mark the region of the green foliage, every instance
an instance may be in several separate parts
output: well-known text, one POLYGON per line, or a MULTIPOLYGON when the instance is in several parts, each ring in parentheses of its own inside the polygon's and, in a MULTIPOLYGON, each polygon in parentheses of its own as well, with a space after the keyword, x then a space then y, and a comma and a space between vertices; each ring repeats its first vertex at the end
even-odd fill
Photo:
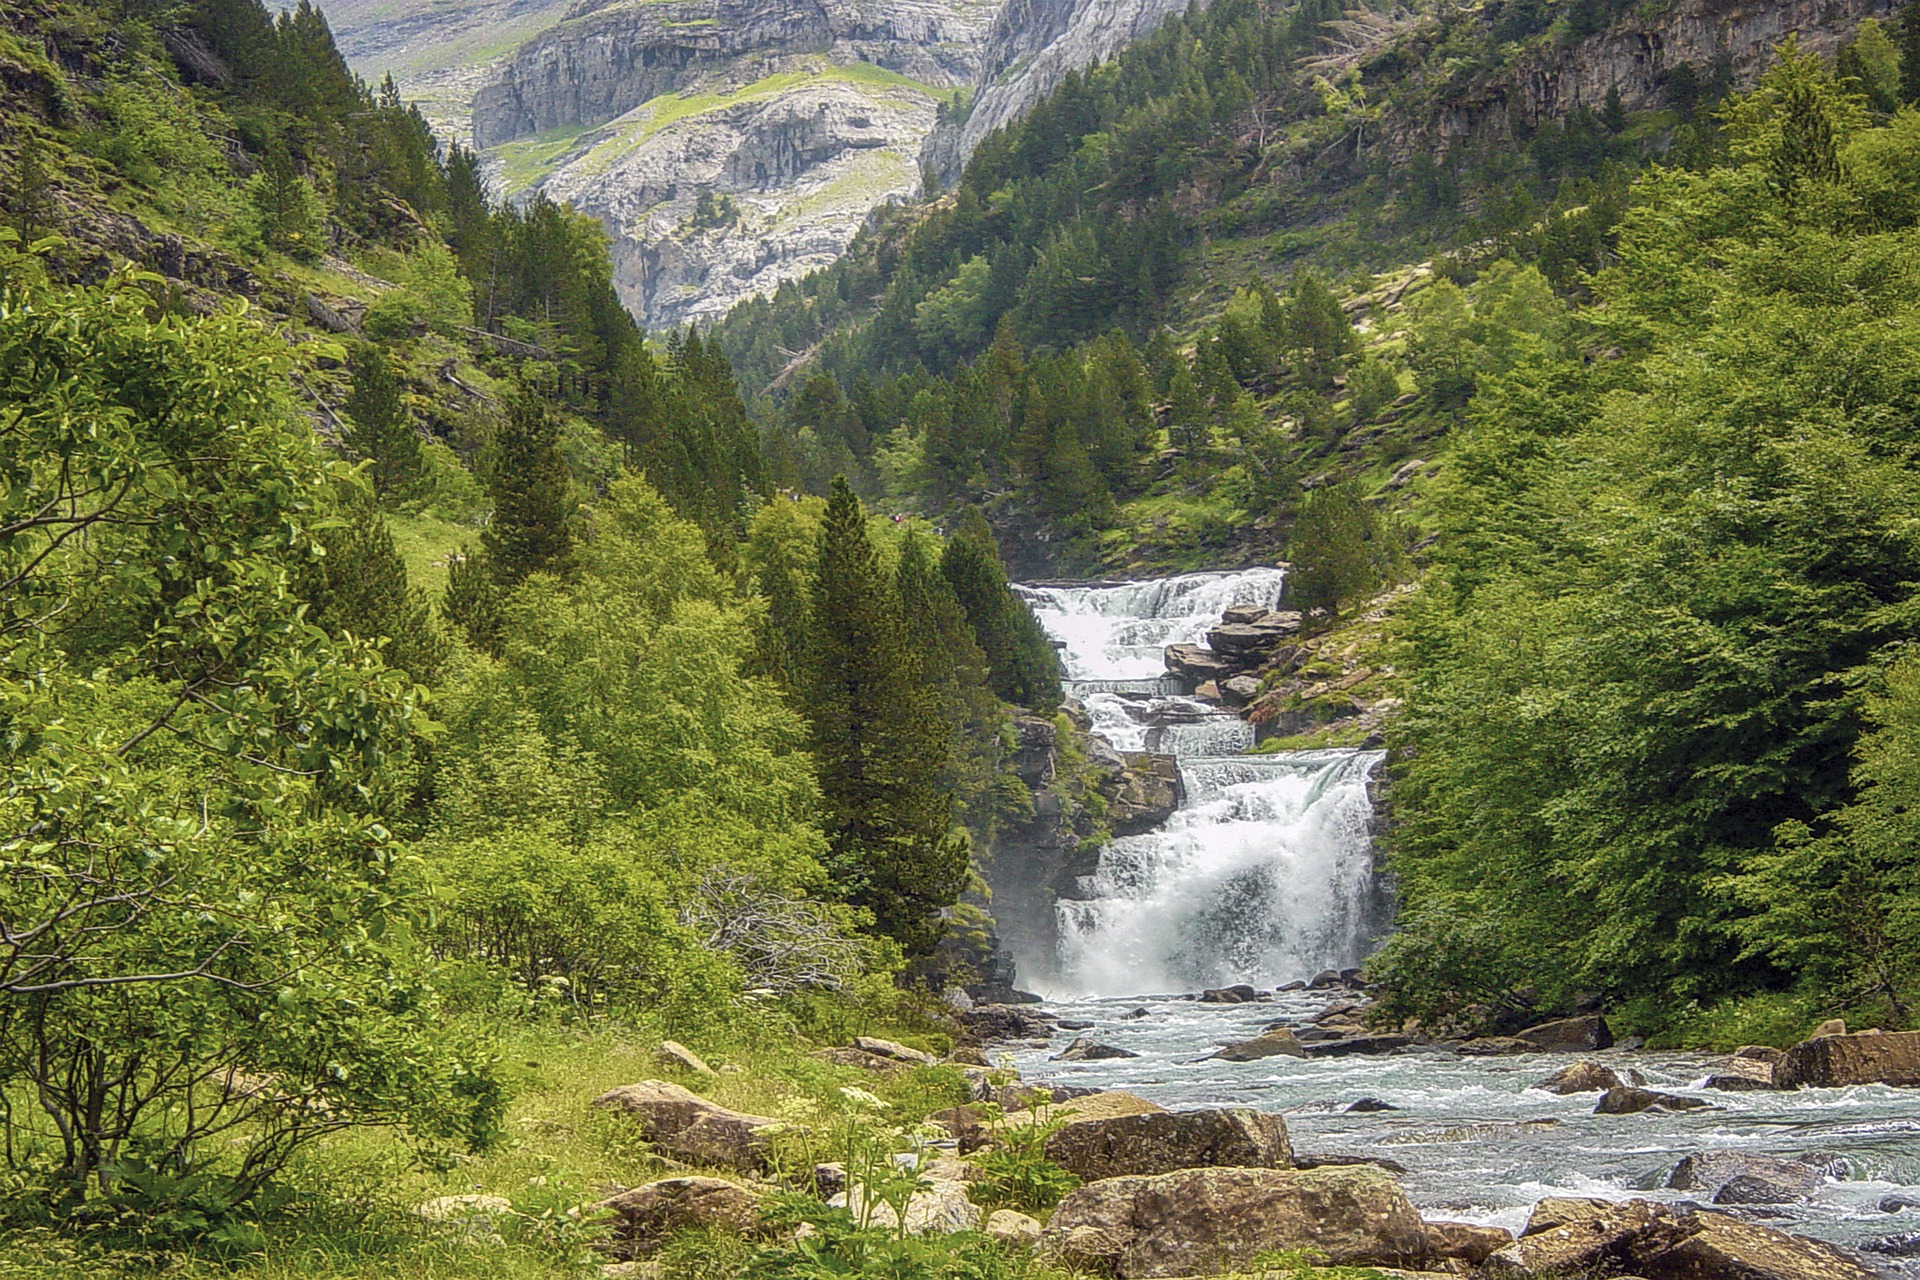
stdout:
POLYGON ((1288 546, 1287 602, 1305 614, 1318 614, 1329 620, 1337 619, 1345 607, 1369 598, 1405 573, 1405 556, 1375 510, 1364 501, 1351 481, 1314 488, 1303 498, 1291 530, 1288 546))
POLYGON ((411 584, 383 515, 369 503, 354 503, 340 526, 322 531, 320 539, 325 549, 312 594, 314 620, 327 630, 385 644, 381 655, 389 667, 405 672, 423 684, 435 684, 450 646, 425 593, 411 584))
POLYGON ((298 172, 286 147, 276 145, 268 151, 261 169, 248 184, 244 192, 252 217, 251 228, 261 245, 302 261, 316 260, 325 249, 327 208, 309 179, 298 172))
POLYGON ((812 589, 807 706, 832 850, 831 877, 847 901, 873 912, 876 928, 913 955, 929 952, 946 928, 941 916, 968 884, 968 847, 964 832, 953 830, 953 795, 941 787, 951 729, 942 717, 936 696, 920 679, 922 656, 910 648, 895 589, 870 540, 861 504, 843 480, 837 480, 822 527, 812 589))
POLYGON ((1918 497, 1901 420, 1920 380, 1911 345, 1920 238, 1892 204, 1857 231, 1860 202, 1910 159, 1911 128, 1866 128, 1859 107, 1816 65, 1787 48, 1751 98, 1728 107, 1733 158, 1706 173, 1655 172, 1638 183, 1623 225, 1618 263, 1593 281, 1596 306, 1579 319, 1614 358, 1587 364, 1558 343, 1516 343, 1501 374, 1484 375, 1441 482, 1437 568, 1400 624, 1417 695, 1399 734, 1392 855, 1410 931, 1375 965, 1413 1008, 1445 1013, 1526 985, 1536 1009, 1565 1008, 1594 993, 1651 1027, 1724 999, 1812 984, 1836 1001, 1869 1000, 1901 1019, 1911 982, 1903 839, 1874 795, 1898 795, 1905 674, 1894 668, 1882 702, 1862 696, 1912 633, 1920 554, 1905 516, 1918 497), (1828 165, 1823 138, 1859 164, 1828 165))
POLYGON ((970 1196, 985 1208, 1010 1208, 1031 1214, 1045 1214, 1081 1183, 1078 1177, 1046 1157, 1047 1139, 1067 1121, 1065 1116, 1050 1121, 1033 1116, 1022 1122, 1008 1122, 1003 1116, 992 1117, 993 1145, 972 1158, 982 1177, 970 1188, 970 1196))
POLYGON ((373 344, 363 344, 354 351, 352 362, 352 385, 344 407, 351 424, 344 442, 369 465, 369 473, 377 491, 384 496, 407 496, 417 487, 424 467, 421 442, 393 364, 386 352, 373 344))
POLYGON ((493 515, 482 537, 488 567, 503 586, 511 587, 535 572, 565 572, 572 543, 571 519, 573 510, 569 468, 559 449, 560 423, 556 414, 533 389, 523 386, 516 391, 496 441, 497 457, 492 471, 493 515))
POLYGON ((421 720, 417 690, 366 642, 313 625, 294 585, 316 559, 331 497, 347 489, 344 463, 329 462, 276 383, 285 354, 232 313, 201 320, 151 316, 147 277, 119 276, 95 289, 59 289, 0 232, 0 413, 9 423, 0 506, 0 714, 9 776, 0 810, 0 882, 10 923, 0 962, 0 1078, 17 1083, 3 1120, 9 1164, 46 1172, 50 1209, 81 1210, 90 1198, 145 1197, 197 1215, 253 1197, 304 1144, 353 1124, 407 1125, 425 1137, 488 1141, 500 1103, 483 1062, 437 1024, 434 967, 411 939, 419 886, 382 819, 401 793, 421 720))
POLYGON ((1051 711, 1061 700, 1058 656, 1028 605, 1009 589, 990 527, 977 511, 969 510, 942 554, 940 569, 965 613, 988 664, 993 691, 1007 701, 1039 711, 1051 711))

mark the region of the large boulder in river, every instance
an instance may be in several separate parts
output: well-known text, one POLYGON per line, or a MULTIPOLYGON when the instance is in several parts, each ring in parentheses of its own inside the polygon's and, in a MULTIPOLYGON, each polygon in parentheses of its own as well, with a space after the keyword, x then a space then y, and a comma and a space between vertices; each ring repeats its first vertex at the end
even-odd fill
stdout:
POLYGON ((1088 1183, 1113 1177, 1162 1174, 1184 1169, 1211 1167, 1288 1168, 1292 1161, 1286 1126, 1280 1116, 1238 1108, 1138 1114, 1111 1118, 1070 1121, 1047 1138, 1045 1149, 1048 1158, 1088 1183))
POLYGON ((1480 1274, 1518 1280, 1592 1273, 1629 1273, 1650 1280, 1865 1280, 1873 1274, 1842 1249, 1712 1212, 1684 1211, 1642 1200, 1619 1202, 1571 1198, 1550 1198, 1537 1203, 1522 1238, 1489 1256, 1480 1274))
POLYGON ((1049 1019, 1019 1004, 977 1004, 973 1009, 955 1014, 964 1028, 963 1040, 975 1046, 1025 1039, 1046 1038, 1054 1030, 1049 1019))
POLYGON ((1564 1096, 1587 1092, 1602 1092, 1629 1083, 1609 1068, 1590 1060, 1582 1060, 1563 1068, 1533 1086, 1546 1092, 1564 1096))
POLYGON ((1544 1052, 1581 1052, 1608 1049, 1614 1044, 1614 1037, 1604 1018, 1594 1014, 1556 1020, 1527 1028, 1516 1033, 1516 1038, 1523 1040, 1544 1052))
POLYGON ((594 1207, 613 1216, 608 1241, 612 1252, 623 1258, 640 1257, 658 1250, 674 1234, 693 1227, 718 1228, 731 1233, 745 1233, 760 1223, 761 1195, 727 1180, 709 1177, 689 1176, 657 1180, 601 1201, 594 1207))
POLYGON ((1231 1062, 1248 1062, 1276 1056, 1302 1057, 1306 1054, 1301 1043, 1291 1030, 1284 1028, 1274 1028, 1252 1039, 1229 1044, 1210 1056, 1215 1059, 1231 1062))
POLYGON ((1178 678, 1197 684, 1232 675, 1235 669, 1206 647, 1190 644, 1173 644, 1165 647, 1164 656, 1168 671, 1178 678))
POLYGON ((1717 1203, 1761 1204, 1788 1203, 1812 1193, 1824 1182, 1823 1169, 1810 1163, 1737 1150, 1717 1150, 1690 1155, 1681 1160, 1668 1179, 1668 1188, 1700 1193, 1717 1203))
POLYGON ((1920 1087, 1920 1032, 1866 1033, 1818 1036, 1789 1048, 1774 1066, 1772 1080, 1780 1088, 1837 1087, 1876 1083, 1905 1087, 1920 1087))
POLYGON ((1425 1225, 1396 1183, 1378 1170, 1356 1167, 1301 1170, 1238 1168, 1191 1169, 1156 1176, 1112 1178, 1090 1183, 1069 1194, 1055 1210, 1044 1235, 1047 1246, 1066 1264, 1127 1280, 1217 1273, 1244 1265, 1261 1252, 1306 1249, 1320 1250, 1334 1265, 1410 1265, 1428 1252, 1425 1225))
POLYGON ((724 1167, 749 1172, 762 1172, 767 1166, 773 1134, 789 1126, 772 1118, 733 1111, 668 1081, 648 1080, 612 1089, 593 1100, 592 1106, 624 1113, 637 1121, 642 1138, 663 1154, 690 1163, 724 1167))
POLYGON ((1608 1089, 1596 1105, 1594 1114, 1613 1115, 1631 1114, 1651 1110, 1676 1111, 1710 1109, 1710 1105, 1702 1100, 1626 1085, 1618 1085, 1608 1089))
POLYGON ((1412 1045, 1412 1036, 1396 1033, 1368 1034, 1302 1044, 1302 1053, 1310 1058, 1384 1054, 1412 1045))
POLYGON ((1051 1061, 1077 1062, 1136 1058, 1140 1055, 1132 1051, 1104 1044, 1082 1037, 1076 1039, 1064 1050, 1053 1057, 1051 1061))
POLYGON ((1178 808, 1184 797, 1176 760, 1170 755, 1142 752, 1131 752, 1124 755, 1125 769, 1104 793, 1109 803, 1108 824, 1115 836, 1141 834, 1163 825, 1178 808))

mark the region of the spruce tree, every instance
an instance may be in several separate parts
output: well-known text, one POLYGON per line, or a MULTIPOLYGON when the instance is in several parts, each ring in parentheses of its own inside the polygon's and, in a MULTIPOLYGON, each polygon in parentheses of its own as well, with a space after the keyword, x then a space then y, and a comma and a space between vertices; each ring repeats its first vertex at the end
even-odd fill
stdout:
POLYGON ((345 630, 361 638, 387 640, 384 655, 388 665, 405 671, 422 683, 433 683, 448 652, 448 641, 434 619, 432 606, 425 593, 412 585, 382 513, 371 502, 358 504, 348 513, 344 526, 324 534, 325 556, 320 565, 320 581, 314 595, 313 616, 324 628, 345 630))
POLYGON ((1920 104, 1920 0, 1906 0, 1899 13, 1897 46, 1899 51, 1899 97, 1904 104, 1920 104))
POLYGON ((556 414, 530 390, 523 387, 513 398, 499 436, 491 486, 495 502, 493 514, 482 539, 494 578, 507 589, 535 572, 564 572, 568 566, 571 537, 569 522, 573 509, 570 472, 558 445, 559 422, 556 414))
POLYGON ((954 794, 964 823, 980 831, 989 807, 983 803, 995 784, 1000 707, 990 688, 988 666, 963 609, 927 548, 927 538, 910 528, 902 547, 894 578, 908 644, 919 660, 923 684, 933 692, 951 729, 949 760, 942 780, 954 794))
POLYGON ((1010 590, 989 526, 977 510, 969 509, 942 554, 940 569, 966 614, 979 646, 986 655, 993 692, 1006 701, 1036 710, 1051 711, 1062 701, 1058 655, 1028 605, 1010 590))
POLYGON ((504 596, 484 549, 465 548, 449 559, 448 582, 440 605, 443 616, 463 633, 474 648, 497 656, 504 619, 504 596))
POLYGON ((953 796, 939 784, 947 763, 949 728, 933 692, 923 682, 920 656, 911 649, 894 587, 868 535, 865 512, 844 477, 835 477, 820 541, 813 595, 809 714, 835 882, 847 900, 872 912, 876 930, 898 942, 909 956, 927 955, 944 934, 943 915, 969 883, 968 844, 953 828, 953 796))
POLYGON ((1334 621, 1349 604, 1368 597, 1399 575, 1403 556, 1391 542, 1376 512, 1363 501, 1351 480, 1310 490, 1301 505, 1289 535, 1288 554, 1290 566, 1285 583, 1286 600, 1296 609, 1334 621))
POLYGON ((1353 329, 1338 301, 1324 283, 1312 272, 1303 270, 1295 275, 1287 312, 1287 345, 1299 355, 1301 374, 1309 385, 1318 389, 1329 387, 1358 343, 1353 329))
POLYGON ((420 439, 404 399, 401 386, 388 354, 373 344, 361 344, 352 357, 352 386, 344 408, 351 422, 345 441, 360 458, 367 461, 376 490, 383 496, 405 495, 419 483, 423 468, 420 439))
POLYGON ((45 161, 44 147, 35 131, 22 129, 22 138, 14 166, 14 177, 7 203, 12 222, 24 241, 31 242, 52 229, 54 213, 52 179, 45 161))

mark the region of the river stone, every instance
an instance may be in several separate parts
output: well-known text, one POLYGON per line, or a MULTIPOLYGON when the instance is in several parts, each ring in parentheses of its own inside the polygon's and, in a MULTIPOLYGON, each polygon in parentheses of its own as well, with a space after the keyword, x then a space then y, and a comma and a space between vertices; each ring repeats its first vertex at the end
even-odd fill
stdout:
POLYGON ((1644 1257, 1665 1252, 1686 1233, 1663 1207, 1640 1200, 1616 1203, 1601 1200, 1555 1197, 1537 1203, 1521 1238, 1491 1253, 1482 1264, 1480 1275, 1524 1278, 1565 1275, 1581 1272, 1633 1270, 1644 1257))
POLYGON ((1833 1018, 1825 1021, 1818 1025, 1809 1038, 1815 1038, 1827 1036, 1843 1036, 1848 1034, 1847 1024, 1842 1018, 1833 1018))
POLYGON ((907 1069, 908 1064, 899 1060, 871 1053, 849 1046, 835 1046, 812 1051, 808 1055, 811 1059, 837 1066, 857 1068, 881 1074, 891 1074, 907 1069))
POLYGON ((1608 1049, 1614 1044, 1614 1037, 1604 1018, 1596 1014, 1562 1019, 1537 1025, 1518 1032, 1516 1037, 1545 1052, 1576 1052, 1608 1049))
POLYGON ((1361 1168, 1303 1170, 1211 1168, 1186 1170, 1154 1176, 1110 1178, 1082 1186, 1060 1202, 1045 1231, 1045 1242, 1065 1264, 1125 1279, 1216 1273, 1244 1265, 1262 1251, 1317 1249, 1334 1265, 1407 1265, 1426 1254, 1425 1225, 1394 1181, 1376 1170, 1361 1168))
POLYGON ((1692 1233, 1665 1254, 1641 1268, 1649 1280, 1872 1280, 1876 1273, 1836 1246, 1712 1212, 1689 1214, 1692 1233))
POLYGON ((1102 1044, 1082 1037, 1076 1039, 1061 1053, 1053 1056, 1052 1061, 1076 1062, 1138 1058, 1139 1054, 1113 1046, 1102 1044))
POLYGON ((1336 1040, 1322 1041, 1302 1045, 1302 1053, 1310 1058, 1381 1054, 1392 1052, 1412 1044, 1411 1036, 1393 1033, 1353 1036, 1336 1040))
POLYGON ((1232 1043, 1214 1053, 1211 1058, 1231 1062, 1249 1062, 1275 1056, 1304 1057, 1305 1053, 1302 1044, 1292 1031, 1277 1027, 1249 1040, 1232 1043))
POLYGON ((1030 1248, 1038 1246, 1041 1238, 1042 1227, 1039 1221, 1023 1213, 1009 1209, 994 1210, 986 1219, 983 1228, 984 1234, 1003 1243, 1018 1245, 1030 1248))
POLYGON ((1364 1097, 1357 1100, 1343 1109, 1344 1113, 1352 1114, 1357 1113, 1373 1113, 1399 1111, 1401 1108, 1378 1098, 1370 1097, 1364 1097))
POLYGON ((1920 1032, 1870 1033, 1818 1036, 1789 1048, 1774 1067, 1773 1082, 1783 1088, 1816 1087, 1839 1087, 1875 1083, 1906 1087, 1920 1087, 1920 1032))
POLYGON ((1895 1213, 1907 1210, 1920 1209, 1920 1199, 1903 1193, 1896 1193, 1883 1197, 1878 1203, 1878 1207, 1881 1212, 1890 1213, 1895 1213))
POLYGON ((1778 1062, 1784 1054, 1783 1050, 1771 1046, 1747 1045, 1736 1049, 1731 1056, 1736 1059, 1748 1059, 1772 1064, 1778 1062))
POLYGON ((1051 1033, 1052 1023, 1036 1012, 1014 1004, 983 1004, 956 1016, 965 1029, 964 1038, 970 1044, 981 1046, 1008 1041, 1044 1037, 1051 1033))
POLYGON ((1207 648, 1192 644, 1173 644, 1165 647, 1164 658, 1168 671, 1176 677, 1196 684, 1230 675, 1233 669, 1207 648))
POLYGON ((1429 1258, 1457 1260, 1473 1267, 1479 1267, 1495 1252, 1513 1243, 1514 1235, 1504 1228, 1461 1222, 1429 1222, 1424 1225, 1429 1258))
POLYGON ((851 1047, 869 1054, 914 1065, 934 1065, 938 1060, 934 1055, 889 1040, 866 1036, 857 1036, 851 1047))
POLYGON ((1701 1100, 1630 1086, 1621 1085, 1609 1088, 1596 1105, 1593 1113, 1610 1115, 1631 1114, 1655 1109, 1670 1111, 1709 1109, 1711 1105, 1701 1100))
POLYGON ((764 1171, 770 1155, 770 1133, 787 1126, 775 1119, 733 1111, 699 1096, 676 1084, 653 1079, 612 1089, 593 1100, 594 1107, 625 1113, 638 1121, 642 1137, 662 1153, 679 1160, 755 1172, 764 1171))
POLYGON ((1221 616, 1224 623, 1241 624, 1257 623, 1266 617, 1270 611, 1266 607, 1254 605, 1236 605, 1225 608, 1221 616))
POLYGON ((1586 1092, 1602 1092, 1626 1084, 1613 1070, 1591 1060, 1583 1060, 1562 1068, 1546 1079, 1531 1087, 1562 1096, 1586 1092))
POLYGON ((1288 1168, 1292 1162, 1286 1127, 1281 1116, 1237 1108, 1137 1114, 1111 1118, 1070 1121, 1046 1139, 1046 1157, 1087 1182, 1123 1176, 1144 1176, 1205 1167, 1288 1168))
POLYGON ((1307 990, 1321 990, 1335 988, 1344 985, 1339 971, 1328 969, 1315 974, 1307 983, 1307 990))
POLYGON ((594 1207, 614 1215, 609 1243, 610 1251, 623 1258, 641 1257, 658 1250, 674 1234, 692 1227, 712 1227, 743 1234, 759 1224, 761 1195, 729 1181, 710 1177, 686 1176, 653 1181, 600 1202, 594 1207))
POLYGON ((1751 1204, 1786 1203, 1815 1191, 1823 1182, 1822 1170, 1812 1164, 1758 1153, 1720 1149, 1687 1156, 1677 1164, 1666 1183, 1669 1189, 1705 1193, 1716 1203, 1751 1204), (1733 1198, 1722 1198, 1724 1190, 1741 1179, 1750 1184, 1736 1191, 1733 1198), (1738 1198, 1743 1195, 1772 1198, 1738 1198))
POLYGON ((1866 1251, 1890 1257, 1909 1257, 1920 1256, 1920 1233, 1903 1233, 1878 1237, 1864 1243, 1861 1248, 1866 1251))
POLYGON ((1227 987, 1203 990, 1199 998, 1199 1003, 1216 1004, 1236 1004, 1252 1002, 1258 998, 1259 991, 1250 984, 1237 984, 1227 987))
POLYGON ((1514 1037, 1478 1037, 1455 1046, 1458 1053, 1467 1056, 1510 1056, 1538 1052, 1537 1047, 1530 1042, 1514 1037))

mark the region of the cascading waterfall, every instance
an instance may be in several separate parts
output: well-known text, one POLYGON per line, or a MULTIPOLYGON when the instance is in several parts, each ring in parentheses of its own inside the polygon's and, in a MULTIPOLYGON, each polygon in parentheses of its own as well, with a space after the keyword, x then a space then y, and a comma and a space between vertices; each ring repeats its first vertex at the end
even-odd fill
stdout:
POLYGON ((1070 695, 1085 704, 1096 732, 1122 751, 1155 750, 1177 757, 1186 798, 1161 830, 1115 840, 1101 851, 1098 868, 1057 904, 1060 954, 1055 994, 1112 995, 1189 989, 1244 981, 1271 984, 1357 963, 1370 940, 1372 886, 1367 781, 1383 753, 1345 749, 1242 756, 1254 741, 1250 724, 1184 694, 1164 674, 1164 645, 1201 642, 1228 606, 1275 604, 1283 576, 1274 568, 1113 585, 1020 588, 1060 648, 1070 695))

